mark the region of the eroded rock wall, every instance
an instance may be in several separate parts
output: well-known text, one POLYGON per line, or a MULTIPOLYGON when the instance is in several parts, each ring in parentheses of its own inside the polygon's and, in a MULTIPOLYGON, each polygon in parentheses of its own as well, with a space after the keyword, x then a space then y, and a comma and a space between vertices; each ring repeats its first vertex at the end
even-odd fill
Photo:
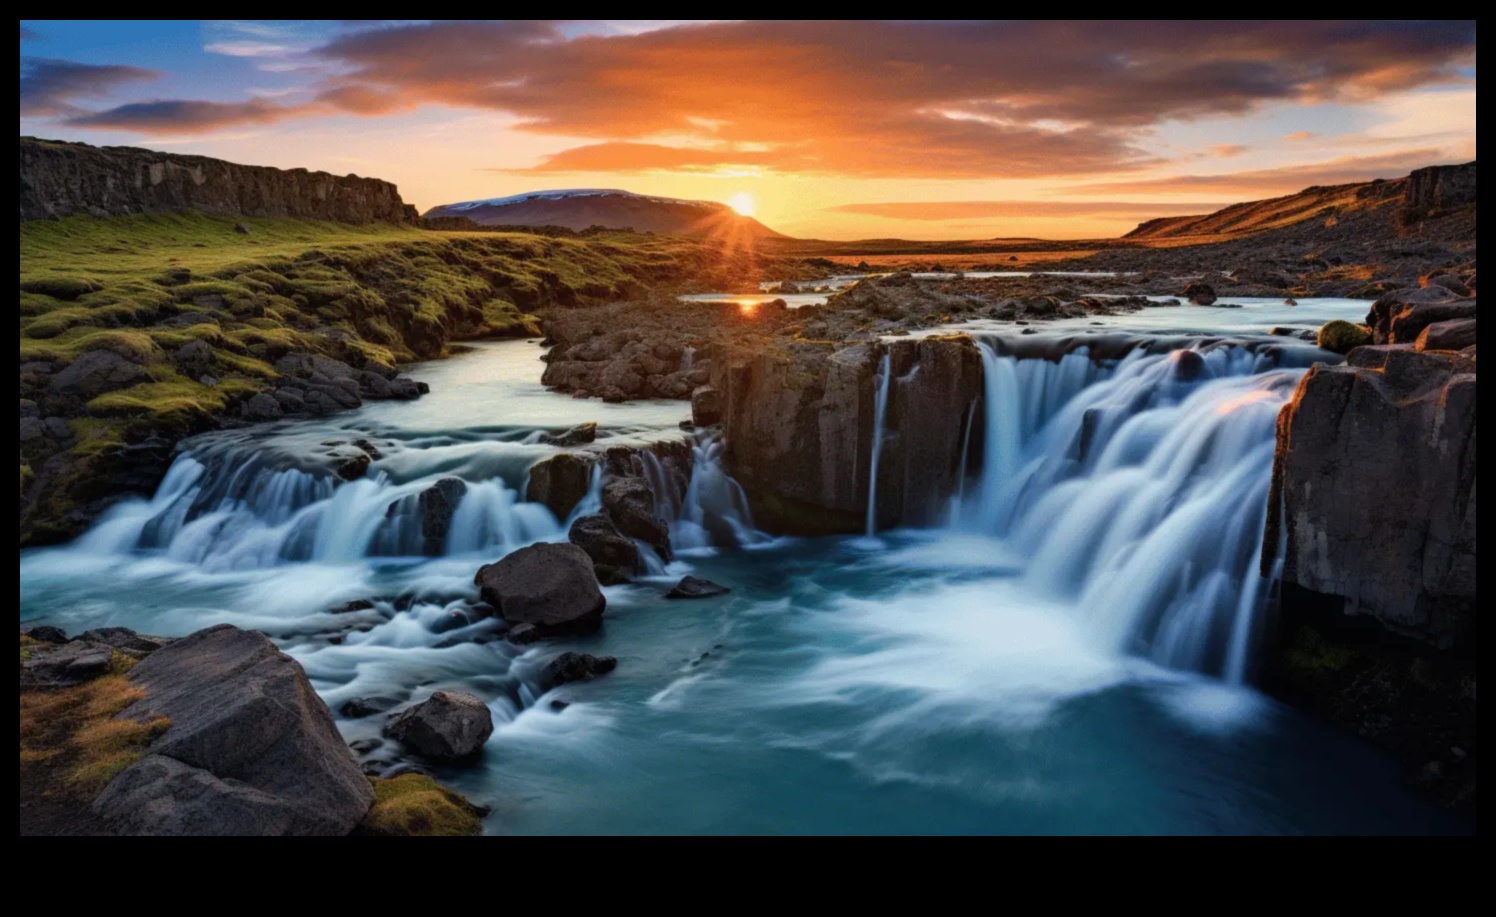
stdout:
POLYGON ((286 217, 358 223, 407 221, 414 218, 414 211, 403 202, 395 185, 381 180, 296 169, 289 170, 236 164, 206 157, 172 154, 131 147, 99 147, 22 137, 20 141, 20 222, 80 215, 109 216, 187 210, 218 216, 286 217))

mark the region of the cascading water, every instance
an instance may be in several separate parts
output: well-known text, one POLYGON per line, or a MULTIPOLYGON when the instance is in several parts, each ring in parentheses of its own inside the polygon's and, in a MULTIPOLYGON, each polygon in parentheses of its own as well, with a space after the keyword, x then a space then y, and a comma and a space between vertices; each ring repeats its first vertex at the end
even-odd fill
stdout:
POLYGON ((879 464, 884 438, 886 413, 892 374, 889 352, 885 352, 882 358, 876 381, 874 424, 871 446, 869 484, 866 515, 865 536, 870 539, 876 536, 877 520, 877 496, 879 464))
POLYGON ((773 539, 755 528, 747 497, 741 486, 726 470, 723 463, 724 443, 714 434, 699 434, 693 444, 691 466, 686 472, 663 461, 651 451, 640 452, 646 479, 655 495, 657 514, 670 522, 671 548, 679 553, 700 553, 718 546, 756 547, 769 543, 773 539))
POLYGON ((1003 353, 1001 340, 982 341, 986 371, 985 447, 979 485, 958 512, 957 527, 999 536, 1027 557, 1024 582, 1044 593, 1072 604, 1108 646, 1145 655, 1167 666, 1215 673, 1236 682, 1249 676, 1253 632, 1267 592, 1258 570, 1278 409, 1289 398, 1301 372, 1272 369, 1274 356, 1232 346, 1154 354, 1139 348, 1117 361, 1097 362, 1082 348, 1056 359, 1019 359, 1003 353))

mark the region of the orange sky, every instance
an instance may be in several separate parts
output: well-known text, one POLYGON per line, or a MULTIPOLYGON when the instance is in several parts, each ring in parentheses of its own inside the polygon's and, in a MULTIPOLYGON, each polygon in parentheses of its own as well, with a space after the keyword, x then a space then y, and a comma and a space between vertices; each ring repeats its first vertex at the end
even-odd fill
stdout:
POLYGON ((1474 21, 852 21, 546 21, 454 22, 204 21, 195 25, 26 20, 22 23, 21 132, 98 143, 129 143, 285 167, 302 166, 388 178, 418 207, 547 188, 621 187, 646 193, 723 200, 748 194, 760 219, 787 234, 832 238, 1080 237, 1117 235, 1150 216, 1193 212, 1318 184, 1398 176, 1419 165, 1475 158, 1474 21))

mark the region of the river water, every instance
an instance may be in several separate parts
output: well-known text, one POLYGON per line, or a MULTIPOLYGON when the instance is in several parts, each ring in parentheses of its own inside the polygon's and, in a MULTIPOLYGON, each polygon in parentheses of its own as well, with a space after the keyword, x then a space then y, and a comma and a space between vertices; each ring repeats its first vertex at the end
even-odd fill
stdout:
MULTIPOLYGON (((355 696, 405 703, 450 686, 487 698, 499 724, 479 767, 437 773, 493 810, 488 833, 1428 833, 1463 829, 1402 790, 1395 767, 1372 750, 1251 689, 1254 652, 1271 589, 1255 572, 1275 413, 1315 352, 1267 330, 1364 314, 1365 303, 1311 300, 1295 309, 1249 300, 1242 309, 1159 308, 1096 325, 1078 320, 1023 337, 1011 326, 975 326, 988 374, 982 456, 939 528, 844 538, 775 539, 756 531, 711 439, 699 438, 693 486, 657 481, 662 511, 674 519, 679 560, 636 585, 609 588, 605 628, 596 636, 519 648, 493 638, 493 623, 464 617, 475 568, 527 542, 564 539, 565 521, 520 498, 528 466, 553 451, 538 435, 596 419, 602 441, 632 443, 683 437, 684 402, 604 404, 544 392, 534 343, 496 343, 414 371, 433 391, 419 402, 374 404, 333 418, 208 435, 190 441, 154 500, 125 503, 75 544, 20 555, 21 618, 77 630, 113 624, 173 636, 225 621, 266 631, 301 662, 333 710, 355 696), (439 557, 425 557, 405 507, 441 477, 461 477, 469 486, 439 557), (615 674, 541 695, 536 687, 544 664, 565 648, 618 656, 615 674), (699 603, 666 602, 660 595, 686 571, 732 586, 730 597, 699 603), (335 485, 328 469, 361 438, 384 453, 366 480, 335 485), (372 598, 374 608, 336 615, 333 607, 372 598)), ((338 720, 350 741, 377 738, 380 718, 338 720)))

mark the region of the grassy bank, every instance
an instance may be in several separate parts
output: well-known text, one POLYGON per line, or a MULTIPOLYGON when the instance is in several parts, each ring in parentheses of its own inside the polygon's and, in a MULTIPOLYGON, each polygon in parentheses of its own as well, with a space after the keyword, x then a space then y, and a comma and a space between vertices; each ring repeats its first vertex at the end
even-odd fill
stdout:
POLYGON ((320 353, 363 368, 441 357, 452 340, 536 334, 544 311, 632 297, 657 284, 741 284, 784 268, 754 255, 684 238, 612 232, 565 239, 518 233, 436 232, 394 225, 355 226, 284 219, 213 218, 183 213, 30 222, 20 228, 21 532, 23 543, 54 540, 75 534, 119 490, 139 489, 148 472, 119 472, 147 444, 157 453, 184 435, 212 426, 250 396, 275 386, 277 359, 291 352, 320 353), (68 368, 91 352, 101 352, 70 374, 68 368), (81 382, 71 377, 104 362, 81 382))

